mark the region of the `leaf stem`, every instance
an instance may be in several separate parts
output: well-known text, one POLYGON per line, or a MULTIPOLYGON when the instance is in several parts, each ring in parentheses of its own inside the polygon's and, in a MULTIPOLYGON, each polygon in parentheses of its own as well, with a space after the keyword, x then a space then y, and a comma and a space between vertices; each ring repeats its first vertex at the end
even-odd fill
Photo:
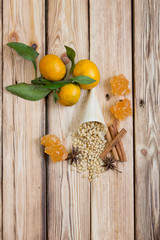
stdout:
POLYGON ((35 79, 37 79, 37 68, 36 61, 34 59, 32 62, 34 66, 35 72, 35 79))

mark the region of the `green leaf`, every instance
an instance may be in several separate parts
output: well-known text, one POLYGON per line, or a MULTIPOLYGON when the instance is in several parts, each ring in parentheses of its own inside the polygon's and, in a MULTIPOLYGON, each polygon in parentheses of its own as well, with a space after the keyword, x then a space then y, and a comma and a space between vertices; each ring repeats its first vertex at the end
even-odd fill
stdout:
POLYGON ((31 81, 34 85, 35 84, 42 85, 51 84, 52 82, 48 80, 41 77, 38 78, 31 81))
POLYGON ((23 83, 19 83, 21 84, 11 85, 6 87, 7 90, 12 93, 24 99, 32 101, 36 101, 41 99, 47 96, 51 91, 52 90, 47 89, 42 86, 38 85, 29 84, 23 83))
POLYGON ((81 84, 90 84, 95 82, 97 81, 89 77, 83 75, 79 75, 81 76, 74 77, 70 79, 73 83, 74 82, 81 84))
POLYGON ((44 88, 53 89, 57 89, 61 87, 70 83, 72 83, 72 81, 71 80, 67 80, 68 81, 53 82, 55 83, 48 84, 43 86, 44 88))
MULTIPOLYGON (((89 77, 81 75, 81 76, 74 77, 68 80, 58 81, 52 83, 50 82, 43 86, 45 88, 52 89, 52 90, 61 88, 63 86, 71 83, 86 84, 90 84, 95 82, 97 81, 89 77)), ((36 80, 32 80, 32 83, 34 83, 35 81, 36 80)), ((37 80, 36 82, 37 83, 37 80)))
POLYGON ((8 43, 7 45, 14 49, 19 55, 26 59, 32 61, 36 61, 34 60, 38 57, 39 53, 29 46, 25 45, 26 44, 15 42, 11 42, 13 43, 8 43))
POLYGON ((7 44, 7 45, 14 49, 18 54, 19 55, 28 60, 32 61, 33 64, 35 69, 35 79, 37 76, 37 67, 35 59, 38 57, 39 53, 33 49, 33 48, 22 43, 14 42, 10 43, 7 44))
POLYGON ((76 55, 75 51, 71 48, 67 46, 65 46, 67 55, 70 60, 71 60, 72 64, 70 71, 70 73, 72 73, 75 66, 75 64, 74 60, 76 55))
POLYGON ((57 100, 59 100, 59 97, 56 91, 57 90, 53 90, 53 98, 56 104, 57 100))

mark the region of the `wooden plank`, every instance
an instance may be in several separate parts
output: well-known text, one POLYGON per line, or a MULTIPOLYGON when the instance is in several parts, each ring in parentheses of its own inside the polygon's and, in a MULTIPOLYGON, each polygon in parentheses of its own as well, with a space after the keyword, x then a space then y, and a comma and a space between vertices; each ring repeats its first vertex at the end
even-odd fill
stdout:
MULTIPOLYGON (((48 166, 48 200, 47 204, 48 208, 47 210, 48 218, 48 239, 75 239, 73 240, 82 239, 90 239, 90 187, 87 179, 83 179, 82 176, 78 176, 75 172, 71 172, 71 166, 66 162, 53 164, 49 159, 48 166)), ((75 2, 74 0, 64 1, 66 0, 56 1, 49 0, 48 13, 48 53, 53 53, 59 56, 64 52, 64 44, 74 48, 78 54, 76 60, 84 58, 88 58, 88 6, 87 1, 84 0, 75 2)), ((82 102, 87 92, 84 91, 78 104, 71 107, 64 107, 53 102, 53 98, 51 95, 48 102, 48 133, 56 134, 64 143, 68 148, 70 145, 70 134, 73 130, 77 129, 82 108, 82 102)))
MULTIPOLYGON (((109 92, 109 80, 113 75, 124 74, 130 82, 130 89, 132 85, 131 48, 131 0, 114 1, 96 0, 94 1, 90 1, 90 59, 96 63, 100 71, 101 79, 99 84, 96 89, 106 122, 107 124, 113 119, 109 111, 109 107, 118 100, 116 97, 111 96, 111 100, 106 101, 105 95, 109 92)), ((118 167, 122 172, 122 174, 111 171, 105 172, 101 178, 93 181, 91 189, 91 239, 99 240, 106 239, 122 240, 134 239, 134 224, 133 177, 133 138, 132 117, 130 117, 120 123, 120 130, 123 126, 127 130, 127 134, 122 141, 123 141, 124 147, 128 161, 125 163, 119 163, 118 167)), ((127 97, 132 100, 131 94, 127 97)), ((121 96, 119 99, 124 99, 121 96)))
POLYGON ((160 143, 160 110, 159 106, 160 102, 160 84, 159 77, 160 79, 159 70, 160 56, 159 52, 160 34, 160 1, 155 0, 151 1, 140 0, 134 0, 134 35, 135 37, 134 42, 135 56, 134 60, 135 78, 135 150, 136 148, 135 160, 136 206, 136 240, 143 239, 149 240, 154 239, 160 239, 160 149, 159 151, 160 143))
POLYGON ((34 69, 31 62, 24 60, 6 45, 6 43, 15 41, 22 42, 31 46, 34 42, 38 46, 37 51, 44 55, 45 44, 44 11, 44 0, 38 0, 32 1, 28 0, 24 1, 18 0, 5 0, 3 3, 3 58, 4 61, 3 82, 4 87, 3 98, 3 158, 3 240, 12 239, 45 239, 45 164, 43 154, 43 148, 40 147, 40 137, 44 135, 45 117, 45 101, 35 102, 29 102, 14 96, 5 89, 7 85, 23 82, 29 83, 34 77, 34 69))
MULTIPOLYGON (((2 85, 2 81, 1 79, 0 94, 0 110, 1 108, 0 115, 0 240, 2 240, 3 235, 2 223, 3 211, 2 207, 3 195, 3 187, 2 183, 3 179, 3 167, 2 160, 3 162, 2 155, 2 93, 3 89, 2 85)), ((0 1, 0 32, 0 76, 2 76, 2 30, 3 32, 2 25, 2 1, 0 1)))

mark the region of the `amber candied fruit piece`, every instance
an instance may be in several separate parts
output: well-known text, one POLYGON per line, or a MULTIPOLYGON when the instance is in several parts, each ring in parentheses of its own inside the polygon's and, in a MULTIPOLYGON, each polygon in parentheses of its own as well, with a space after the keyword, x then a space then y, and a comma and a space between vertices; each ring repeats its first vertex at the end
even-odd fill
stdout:
POLYGON ((125 98, 127 99, 125 99, 122 101, 117 102, 117 103, 110 108, 110 111, 114 114, 116 118, 120 120, 124 120, 127 117, 132 115, 131 103, 129 99, 125 98))
POLYGON ((110 83, 112 88, 112 94, 114 94, 116 96, 120 96, 129 94, 131 90, 130 89, 128 86, 129 85, 129 81, 125 78, 123 74, 119 74, 121 75, 115 76, 114 77, 110 79, 110 83))
POLYGON ((41 140, 41 144, 45 146, 50 146, 56 144, 60 144, 61 142, 57 136, 53 135, 46 135, 42 137, 41 140))
POLYGON ((45 153, 46 153, 51 156, 52 161, 55 162, 62 161, 66 159, 68 155, 68 153, 66 149, 63 145, 58 137, 54 135, 45 135, 45 136, 41 138, 41 144, 45 146, 45 153))

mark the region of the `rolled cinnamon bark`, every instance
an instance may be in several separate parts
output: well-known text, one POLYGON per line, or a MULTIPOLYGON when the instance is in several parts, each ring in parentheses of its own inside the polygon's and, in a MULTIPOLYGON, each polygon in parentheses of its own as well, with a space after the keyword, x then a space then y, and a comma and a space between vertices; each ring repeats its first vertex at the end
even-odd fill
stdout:
MULTIPOLYGON (((116 149, 117 148, 113 147, 112 150, 113 157, 118 161, 119 160, 120 160, 116 149)), ((109 145, 109 141, 110 143, 112 141, 112 137, 109 131, 109 129, 106 134, 106 138, 108 142, 109 145)))
MULTIPOLYGON (((124 149, 123 145, 121 140, 119 140, 115 146, 116 149, 119 157, 120 161, 125 162, 123 161, 127 161, 126 155, 124 149)), ((111 134, 112 138, 116 138, 114 137, 118 134, 117 123, 118 122, 114 122, 114 124, 110 126, 109 125, 109 130, 111 134)))
POLYGON ((116 137, 110 142, 109 143, 102 154, 100 156, 101 159, 104 159, 106 156, 112 149, 117 143, 127 132, 124 128, 116 135, 116 137))

